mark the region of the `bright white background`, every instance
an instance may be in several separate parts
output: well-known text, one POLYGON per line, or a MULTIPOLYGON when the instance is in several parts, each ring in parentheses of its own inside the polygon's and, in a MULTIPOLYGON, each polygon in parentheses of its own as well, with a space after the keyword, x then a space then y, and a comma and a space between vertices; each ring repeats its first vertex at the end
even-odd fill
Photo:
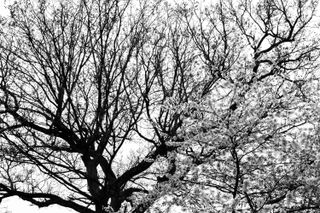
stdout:
POLYGON ((17 197, 13 197, 11 198, 5 199, 1 202, 0 207, 0 213, 58 213, 73 213, 75 212, 68 209, 53 205, 53 206, 42 208, 40 209, 37 207, 28 202, 22 200, 17 197))

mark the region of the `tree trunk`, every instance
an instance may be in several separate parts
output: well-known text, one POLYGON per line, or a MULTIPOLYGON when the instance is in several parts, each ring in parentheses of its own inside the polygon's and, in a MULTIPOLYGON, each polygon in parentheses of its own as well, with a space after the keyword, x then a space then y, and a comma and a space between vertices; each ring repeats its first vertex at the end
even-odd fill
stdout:
POLYGON ((114 211, 118 211, 120 209, 121 205, 121 199, 120 201, 119 197, 115 197, 117 196, 111 198, 111 204, 110 204, 114 211))
POLYGON ((103 209, 103 205, 101 204, 95 204, 95 212, 98 213, 103 213, 104 212, 103 209))

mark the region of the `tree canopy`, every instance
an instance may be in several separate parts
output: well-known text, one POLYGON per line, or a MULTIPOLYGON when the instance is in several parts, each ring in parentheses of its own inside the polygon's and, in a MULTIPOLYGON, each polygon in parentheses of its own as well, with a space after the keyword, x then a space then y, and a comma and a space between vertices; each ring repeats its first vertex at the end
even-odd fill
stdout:
POLYGON ((54 2, 43 0, 19 0, 7 5, 11 15, 0 20, 0 199, 17 196, 40 207, 56 204, 82 213, 139 212, 168 212, 172 206, 183 207, 186 212, 235 212, 239 211, 258 212, 283 211, 287 212, 318 211, 320 207, 320 147, 319 132, 320 110, 319 33, 317 29, 317 0, 264 0, 214 1, 211 5, 193 1, 177 2, 134 0, 71 0, 54 2))

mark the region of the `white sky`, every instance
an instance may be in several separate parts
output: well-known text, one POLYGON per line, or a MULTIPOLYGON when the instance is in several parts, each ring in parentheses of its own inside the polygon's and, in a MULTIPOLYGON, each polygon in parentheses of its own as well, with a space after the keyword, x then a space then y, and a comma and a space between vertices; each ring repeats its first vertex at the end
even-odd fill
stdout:
POLYGON ((54 205, 49 207, 45 207, 40 209, 29 202, 25 201, 22 200, 17 197, 14 197, 10 198, 4 199, 0 205, 0 212, 3 213, 58 213, 56 212, 63 213, 75 213, 75 212, 67 208, 63 208, 59 206, 54 205))

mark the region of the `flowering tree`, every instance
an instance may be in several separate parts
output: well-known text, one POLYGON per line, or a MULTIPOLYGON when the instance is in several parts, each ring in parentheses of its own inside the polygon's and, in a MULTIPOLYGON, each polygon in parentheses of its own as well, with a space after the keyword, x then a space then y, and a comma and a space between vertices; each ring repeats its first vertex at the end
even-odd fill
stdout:
POLYGON ((290 212, 314 209, 319 209, 319 156, 317 151, 319 147, 318 130, 319 75, 316 70, 319 51, 319 44, 310 25, 316 9, 315 3, 311 1, 262 1, 254 4, 250 1, 240 1, 236 3, 220 3, 212 8, 198 9, 196 5, 190 8, 185 7, 181 9, 181 15, 203 63, 203 68, 208 71, 202 92, 210 90, 208 93, 200 95, 197 104, 198 113, 184 122, 184 128, 188 135, 187 144, 181 152, 185 152, 197 166, 196 170, 183 180, 190 185, 190 190, 195 190, 195 194, 190 193, 185 195, 186 205, 194 204, 205 212, 212 211, 220 212, 223 208, 226 211, 246 210, 250 212, 270 211, 275 209, 290 212), (201 190, 194 188, 196 183, 201 190))
POLYGON ((198 3, 173 5, 163 2, 106 0, 96 1, 92 0, 64 1, 53 3, 44 0, 34 1, 25 0, 10 5, 11 16, 2 20, 0 52, 0 141, 0 197, 18 196, 40 207, 56 204, 81 212, 131 212, 162 211, 173 204, 186 207, 192 211, 234 211, 244 209, 254 212, 275 208, 291 212, 319 208, 318 141, 318 76, 316 72, 319 46, 312 33, 317 33, 311 28, 316 6, 313 1, 300 1, 222 2, 204 9, 198 3))

